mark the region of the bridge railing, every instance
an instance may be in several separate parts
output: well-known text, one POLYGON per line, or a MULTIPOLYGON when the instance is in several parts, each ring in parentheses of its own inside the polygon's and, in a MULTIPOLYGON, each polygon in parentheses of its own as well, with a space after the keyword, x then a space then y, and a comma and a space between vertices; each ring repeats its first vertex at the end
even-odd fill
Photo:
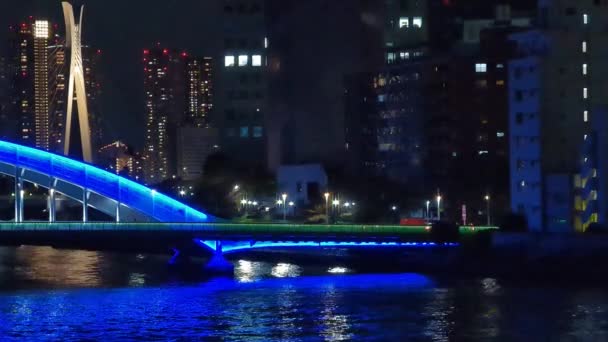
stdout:
MULTIPOLYGON (((423 235, 430 234, 430 227, 426 226, 371 225, 317 225, 295 224, 241 224, 219 223, 124 223, 102 222, 59 222, 55 223, 41 222, 25 222, 21 223, 7 222, 0 222, 0 231, 181 231, 234 234, 292 234, 321 235, 344 234, 367 235, 423 235)), ((460 228, 461 234, 469 234, 496 228, 483 226, 479 227, 464 226, 460 228)))

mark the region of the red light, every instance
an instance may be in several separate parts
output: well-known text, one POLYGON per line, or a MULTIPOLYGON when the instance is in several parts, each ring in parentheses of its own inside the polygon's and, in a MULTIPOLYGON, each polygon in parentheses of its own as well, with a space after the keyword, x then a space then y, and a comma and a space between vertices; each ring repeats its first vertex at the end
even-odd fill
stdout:
POLYGON ((26 27, 28 25, 26 23, 22 23, 21 25, 22 27, 26 27))
POLYGON ((182 52, 181 56, 183 57, 187 57, 188 56, 187 52, 182 52))
POLYGON ((143 51, 144 55, 148 55, 149 54, 149 50, 145 49, 143 51))
POLYGON ((168 54, 168 50, 167 49, 163 49, 163 54, 166 54, 164 55, 168 54))
POLYGON ((101 54, 102 51, 100 50, 102 49, 98 49, 97 52, 97 54, 101 54))

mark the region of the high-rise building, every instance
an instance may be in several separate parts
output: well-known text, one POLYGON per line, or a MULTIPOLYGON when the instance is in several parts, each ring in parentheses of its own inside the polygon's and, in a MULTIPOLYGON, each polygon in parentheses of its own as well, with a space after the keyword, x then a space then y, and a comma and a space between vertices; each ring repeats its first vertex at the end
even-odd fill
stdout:
POLYGON ((179 127, 177 131, 177 151, 176 155, 178 168, 177 174, 180 179, 187 182, 198 180, 203 176, 203 168, 208 157, 213 153, 219 151, 218 138, 218 134, 217 129, 208 127, 201 127, 188 125, 179 127))
POLYGON ((146 115, 145 150, 145 181, 150 184, 158 183, 170 178, 175 172, 175 164, 172 160, 175 148, 174 131, 184 117, 186 101, 184 95, 185 85, 184 78, 187 60, 187 55, 174 50, 157 47, 143 50, 144 76, 144 84, 146 115))
POLYGON ((342 166, 345 160, 344 148, 345 144, 345 104, 343 100, 345 75, 366 71, 376 70, 383 65, 383 44, 381 30, 381 2, 362 0, 337 0, 333 1, 315 0, 304 1, 292 0, 266 0, 266 11, 268 26, 268 88, 267 133, 268 163, 271 169, 276 171, 279 165, 319 162, 332 169, 342 166), (314 24, 310 24, 310 18, 315 18, 314 24))
POLYGON ((146 110, 145 173, 146 183, 158 183, 183 173, 183 169, 192 170, 192 174, 202 171, 202 165, 192 164, 191 160, 204 160, 208 153, 207 146, 217 146, 216 132, 208 133, 210 122, 209 118, 213 107, 213 66, 212 59, 208 57, 201 58, 191 57, 188 53, 158 47, 144 50, 144 85, 146 110), (192 129, 196 129, 201 139, 193 138, 192 129), (189 160, 188 165, 183 164, 185 160, 189 160), (188 142, 184 145, 185 138, 188 142))
POLYGON ((3 123, 0 126, 0 139, 8 140, 10 141, 15 140, 17 131, 16 124, 17 126, 15 112, 11 103, 11 96, 13 84, 12 85, 9 66, 9 64, 6 57, 0 55, 0 89, 3 89, 0 92, 0 121, 3 123))
MULTIPOLYGON (((581 169, 581 162, 591 161, 591 155, 585 155, 583 146, 592 133, 593 109, 606 105, 605 95, 608 91, 608 79, 604 76, 608 71, 606 39, 604 24, 608 18, 608 6, 598 1, 544 0, 539 2, 537 30, 512 35, 512 39, 517 43, 520 58, 515 59, 510 62, 511 188, 511 209, 527 217, 529 227, 533 230, 572 230, 572 226, 582 230, 598 220, 598 215, 580 213, 592 208, 597 197, 584 198, 572 190, 577 175, 581 169), (554 198, 560 198, 561 205, 555 202, 554 198), (574 199, 567 194, 574 194, 574 199)), ((587 174, 578 176, 584 179, 590 178, 587 174)))
POLYGON ((223 34, 223 42, 221 62, 217 68, 218 74, 216 115, 216 126, 220 128, 221 147, 224 152, 236 161, 251 165, 266 166, 267 162, 267 151, 266 147, 267 137, 266 117, 267 105, 267 59, 266 49, 269 43, 267 37, 266 27, 265 0, 223 0, 222 14, 225 22, 223 34))
POLYGON ((48 50, 49 40, 51 37, 49 23, 47 20, 36 20, 34 24, 34 96, 35 140, 35 146, 42 149, 49 150, 50 146, 49 131, 49 61, 48 50))
POLYGON ((121 141, 116 141, 101 147, 97 152, 98 155, 97 164, 109 171, 125 176, 127 176, 135 180, 140 181, 142 178, 142 172, 143 168, 141 156, 137 153, 134 153, 132 149, 121 141))
POLYGON ((10 27, 11 36, 9 49, 10 53, 9 62, 9 77, 12 84, 11 104, 12 108, 17 114, 17 138, 21 143, 48 150, 50 146, 49 123, 49 56, 48 47, 53 41, 53 26, 46 20, 41 20, 29 17, 27 21, 10 27))
POLYGON ((210 119, 209 117, 210 113, 213 108, 213 79, 212 81, 213 67, 212 58, 208 57, 202 58, 191 58, 187 61, 185 81, 186 83, 186 113, 182 125, 191 125, 197 127, 208 127, 210 119))
POLYGON ((65 122, 66 118, 65 114, 67 109, 67 96, 68 86, 67 82, 68 64, 66 57, 66 51, 62 41, 57 44, 49 46, 49 54, 50 60, 49 64, 50 70, 50 107, 49 128, 50 150, 59 153, 63 153, 64 144, 65 122))

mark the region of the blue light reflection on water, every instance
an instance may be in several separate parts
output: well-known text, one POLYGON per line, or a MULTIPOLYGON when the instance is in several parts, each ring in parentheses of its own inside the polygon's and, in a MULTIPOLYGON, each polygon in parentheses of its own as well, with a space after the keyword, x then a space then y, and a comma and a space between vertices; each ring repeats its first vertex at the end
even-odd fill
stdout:
POLYGON ((573 340, 592 341, 608 340, 608 294, 603 290, 512 285, 493 278, 459 280, 445 279, 410 273, 367 275, 342 267, 345 274, 329 274, 339 266, 316 268, 284 262, 235 261, 235 277, 191 280, 165 274, 164 261, 147 255, 125 256, 103 253, 26 247, 8 250, 0 248, 0 341, 75 340, 195 340, 208 339, 262 341, 370 340, 417 341, 488 340, 521 341, 573 340))

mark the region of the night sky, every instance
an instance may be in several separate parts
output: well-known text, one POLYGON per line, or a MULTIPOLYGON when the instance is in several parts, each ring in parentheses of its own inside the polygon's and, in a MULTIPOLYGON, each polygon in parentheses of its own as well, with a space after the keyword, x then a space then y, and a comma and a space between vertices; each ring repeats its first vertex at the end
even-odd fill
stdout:
MULTIPOLYGON (((103 55, 101 71, 103 79, 103 94, 101 103, 104 119, 105 140, 120 138, 140 148, 143 142, 144 120, 142 66, 140 58, 142 49, 159 42, 165 47, 184 49, 195 55, 215 55, 220 42, 212 37, 218 37, 213 30, 222 30, 219 25, 208 18, 219 20, 218 15, 203 15, 212 11, 216 12, 216 1, 186 0, 88 0, 72 2, 74 5, 85 4, 83 43, 102 50, 103 55)), ((0 0, 0 46, 4 55, 9 25, 21 22, 30 15, 47 18, 58 24, 62 33, 65 31, 60 0, 0 0)))

